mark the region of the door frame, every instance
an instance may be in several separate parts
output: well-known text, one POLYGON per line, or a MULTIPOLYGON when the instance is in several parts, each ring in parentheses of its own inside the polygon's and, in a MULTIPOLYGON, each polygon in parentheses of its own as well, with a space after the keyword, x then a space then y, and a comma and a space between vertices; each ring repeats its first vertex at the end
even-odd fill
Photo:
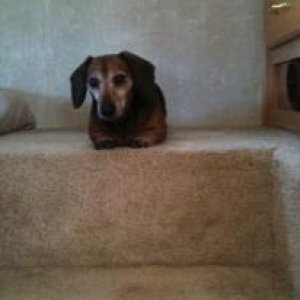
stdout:
POLYGON ((266 93, 266 97, 263 109, 263 117, 262 124, 270 126, 280 127, 300 133, 300 112, 286 108, 282 109, 280 103, 284 98, 286 94, 283 75, 284 73, 284 64, 293 59, 300 57, 300 37, 299 37, 284 44, 280 44, 280 45, 267 51, 267 70, 266 93))
MULTIPOLYGON (((286 96, 284 74, 284 64, 293 59, 300 57, 300 29, 297 31, 287 35, 271 45, 266 45, 266 78, 265 99, 263 107, 262 120, 263 125, 279 127, 291 130, 300 133, 300 112, 287 107, 283 109, 281 104, 285 101, 286 96)), ((266 6, 266 16, 269 13, 266 6)), ((300 21, 298 26, 300 27, 300 21)))

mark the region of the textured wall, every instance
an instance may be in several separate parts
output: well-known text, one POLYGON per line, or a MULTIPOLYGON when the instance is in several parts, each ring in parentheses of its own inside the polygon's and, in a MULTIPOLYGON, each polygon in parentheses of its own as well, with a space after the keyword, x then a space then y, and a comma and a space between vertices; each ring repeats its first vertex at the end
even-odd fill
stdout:
POLYGON ((179 126, 250 126, 259 124, 262 97, 263 61, 263 1, 259 0, 184 0, 112 0, 108 1, 104 0, 1 0, 0 23, 0 67, 1 71, 0 86, 21 90, 28 92, 32 106, 37 115, 40 127, 79 127, 84 126, 88 111, 73 112, 69 100, 69 75, 75 66, 89 54, 97 55, 127 49, 140 54, 153 61, 157 66, 157 76, 166 94, 169 110, 169 124, 179 126))

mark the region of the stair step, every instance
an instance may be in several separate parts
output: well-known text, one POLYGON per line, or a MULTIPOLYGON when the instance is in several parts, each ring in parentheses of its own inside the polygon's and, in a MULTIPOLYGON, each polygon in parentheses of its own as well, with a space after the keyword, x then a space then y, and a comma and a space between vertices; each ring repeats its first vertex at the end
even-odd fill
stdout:
MULTIPOLYGON (((227 139, 223 148, 221 140, 218 148, 203 147, 199 136, 189 137, 188 142, 176 135, 171 136, 167 144, 149 149, 141 150, 120 149, 113 151, 93 151, 84 133, 36 133, 32 134, 14 134, 3 137, 0 141, 0 206, 0 266, 50 266, 57 265, 126 266, 152 264, 188 265, 201 264, 244 265, 269 265, 273 262, 272 203, 272 149, 265 147, 261 148, 230 146, 227 139)), ((211 138, 208 134, 203 140, 211 138)))
POLYGON ((67 300, 163 300, 249 300, 286 300, 290 299, 287 291, 278 284, 279 278, 270 271, 263 268, 236 268, 212 266, 208 267, 180 268, 152 267, 109 269, 83 268, 40 268, 17 270, 0 270, 0 300, 46 300, 50 299, 67 300))
MULTIPOLYGON (((177 267, 174 271, 180 284, 172 286, 167 294, 172 300, 183 293, 192 300, 194 290, 196 299, 260 299, 254 293, 268 300, 272 275, 262 275, 275 267, 283 278, 287 278, 295 292, 295 299, 300 299, 299 213, 300 179, 300 141, 299 136, 276 130, 255 129, 222 131, 177 130, 171 131, 167 143, 150 149, 136 150, 124 148, 113 151, 94 151, 85 133, 67 132, 40 132, 12 134, 0 137, 0 266, 1 272, 0 293, 17 293, 26 287, 22 282, 33 280, 32 289, 26 290, 33 295, 35 275, 26 275, 28 270, 36 270, 45 276, 38 293, 46 293, 44 298, 49 300, 46 289, 53 287, 53 292, 66 291, 81 275, 71 276, 71 282, 62 280, 67 289, 56 286, 46 279, 71 272, 75 274, 95 272, 106 280, 103 272, 118 267, 107 280, 117 279, 118 287, 129 275, 119 275, 129 269, 133 274, 148 273, 146 266, 177 267), (232 292, 237 285, 246 296, 231 297, 227 279, 233 283, 232 292), (78 272, 73 269, 48 269, 60 266, 86 266, 78 272), (22 269, 22 267, 47 267, 39 269, 22 269), (214 269, 207 265, 229 266, 214 269), (107 269, 88 269, 88 267, 107 267, 107 269), (240 270, 233 275, 225 270, 240 270)), ((145 293, 151 297, 153 291, 160 290, 159 281, 167 283, 172 273, 157 277, 149 273, 149 280, 157 288, 130 288, 128 293, 145 293)), ((126 287, 124 295, 116 292, 110 297, 104 299, 126 299, 126 287)), ((139 281, 137 275, 132 284, 139 281)), ((6 299, 16 299, 2 296, 6 299)))

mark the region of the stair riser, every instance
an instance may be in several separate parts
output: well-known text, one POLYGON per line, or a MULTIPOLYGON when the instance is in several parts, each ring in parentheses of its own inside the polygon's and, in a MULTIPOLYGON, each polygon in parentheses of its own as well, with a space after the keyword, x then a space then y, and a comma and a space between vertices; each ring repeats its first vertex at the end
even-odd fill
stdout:
POLYGON ((272 177, 271 173, 272 151, 230 151, 223 153, 193 153, 142 151, 125 153, 118 151, 111 153, 105 152, 88 155, 76 154, 10 156, 0 157, 0 266, 95 265, 99 266, 153 264, 209 264, 252 265, 271 264, 273 257, 272 219, 272 177))

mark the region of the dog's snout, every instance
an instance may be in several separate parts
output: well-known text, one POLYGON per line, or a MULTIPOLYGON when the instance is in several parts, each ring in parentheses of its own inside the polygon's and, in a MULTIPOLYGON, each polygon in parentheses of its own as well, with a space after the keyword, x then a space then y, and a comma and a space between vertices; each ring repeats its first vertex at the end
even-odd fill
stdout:
POLYGON ((102 104, 101 109, 101 111, 104 117, 113 117, 115 115, 116 109, 115 105, 111 103, 104 103, 106 104, 102 104))

